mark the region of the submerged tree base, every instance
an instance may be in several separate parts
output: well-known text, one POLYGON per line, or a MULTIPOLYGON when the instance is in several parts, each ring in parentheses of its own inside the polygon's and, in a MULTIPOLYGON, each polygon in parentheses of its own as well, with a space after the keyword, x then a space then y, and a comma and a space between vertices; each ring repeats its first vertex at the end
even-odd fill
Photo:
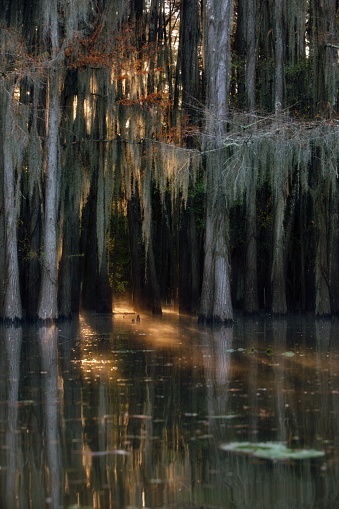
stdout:
POLYGON ((234 322, 234 318, 222 319, 217 316, 209 317, 199 314, 198 317, 198 324, 203 325, 216 325, 233 326, 234 322))

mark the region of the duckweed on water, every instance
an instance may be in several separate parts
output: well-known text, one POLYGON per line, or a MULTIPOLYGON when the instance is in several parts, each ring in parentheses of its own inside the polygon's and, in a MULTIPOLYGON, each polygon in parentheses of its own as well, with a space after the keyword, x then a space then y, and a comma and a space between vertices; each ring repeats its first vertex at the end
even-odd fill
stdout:
POLYGON ((233 442, 220 445, 220 449, 227 451, 230 451, 247 454, 259 458, 275 460, 298 460, 316 458, 324 456, 325 452, 312 449, 290 449, 284 444, 277 442, 261 442, 257 443, 245 442, 233 442))

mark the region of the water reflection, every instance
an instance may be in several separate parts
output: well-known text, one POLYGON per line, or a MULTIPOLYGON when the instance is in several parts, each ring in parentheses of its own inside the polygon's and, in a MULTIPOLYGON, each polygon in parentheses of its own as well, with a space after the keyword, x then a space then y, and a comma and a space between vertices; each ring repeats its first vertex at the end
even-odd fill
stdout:
POLYGON ((53 327, 0 328, 0 339, 2 350, 0 376, 0 508, 79 508, 118 509, 149 508, 291 508, 295 507, 324 508, 337 507, 339 498, 338 471, 339 364, 338 321, 316 321, 303 317, 284 319, 238 319, 233 327, 210 328, 198 327, 193 319, 171 315, 156 319, 144 316, 139 324, 132 321, 132 315, 84 316, 79 320, 53 327), (220 444, 245 441, 252 443, 278 441, 291 447, 324 451, 325 457, 313 459, 274 461, 222 450, 220 444))

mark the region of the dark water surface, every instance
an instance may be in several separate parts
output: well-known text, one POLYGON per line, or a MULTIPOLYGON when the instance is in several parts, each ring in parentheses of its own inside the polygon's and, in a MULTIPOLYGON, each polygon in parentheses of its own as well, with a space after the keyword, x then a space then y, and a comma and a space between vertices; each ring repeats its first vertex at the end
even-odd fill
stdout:
POLYGON ((83 316, 78 320, 49 328, 33 326, 19 328, 0 328, 0 507, 4 509, 48 508, 87 509, 183 508, 268 509, 318 508, 329 509, 339 507, 339 321, 315 321, 307 317, 244 319, 238 317, 233 327, 212 329, 197 326, 196 320, 167 313, 161 319, 143 316, 140 323, 131 323, 135 315, 83 316), (284 460, 274 454, 267 459, 248 452, 223 450, 235 442, 249 442, 255 454, 259 443, 262 448, 279 443, 288 447, 284 460), (319 457, 307 457, 319 452, 319 457))

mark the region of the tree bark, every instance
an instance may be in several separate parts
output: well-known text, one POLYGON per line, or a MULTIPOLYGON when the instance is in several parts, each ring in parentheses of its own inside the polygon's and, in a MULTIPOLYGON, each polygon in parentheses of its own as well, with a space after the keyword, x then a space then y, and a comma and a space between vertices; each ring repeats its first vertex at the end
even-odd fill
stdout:
POLYGON ((259 311, 258 294, 257 265, 257 234, 256 199, 256 192, 257 178, 258 174, 257 169, 252 169, 253 174, 250 177, 250 184, 246 196, 246 242, 245 265, 244 292, 244 311, 248 313, 253 313, 259 311))
POLYGON ((275 0, 274 9, 274 16, 275 24, 274 28, 275 32, 275 101, 274 106, 276 114, 280 114, 284 106, 284 52, 283 29, 283 6, 284 0, 275 0))
POLYGON ((253 112, 256 106, 256 16, 257 0, 247 0, 247 17, 246 21, 247 27, 246 56, 246 81, 247 103, 249 110, 253 112))
POLYGON ((206 154, 206 212, 205 253, 201 301, 199 316, 199 322, 224 323, 233 320, 233 313, 230 288, 230 275, 228 229, 228 207, 223 182, 223 140, 227 127, 228 103, 228 94, 230 78, 230 32, 233 10, 233 1, 206 0, 205 50, 208 115, 206 125, 208 136, 212 141, 206 154))
POLYGON ((338 315, 339 311, 339 287, 338 283, 339 279, 339 216, 338 205, 336 197, 336 191, 333 191, 333 196, 331 192, 330 203, 329 234, 329 251, 330 255, 329 260, 330 287, 331 307, 332 314, 338 315))
POLYGON ((3 313, 6 320, 14 321, 22 319, 22 313, 19 278, 19 269, 17 245, 17 212, 14 173, 14 167, 11 146, 17 142, 11 138, 14 136, 13 129, 11 103, 14 90, 14 85, 10 90, 5 92, 3 112, 5 112, 5 135, 3 139, 3 154, 4 176, 4 207, 5 229, 6 261, 6 279, 5 284, 4 307, 3 313))
POLYGON ((153 245, 153 241, 152 236, 150 239, 146 256, 147 256, 147 262, 148 274, 150 286, 150 305, 153 315, 162 315, 162 308, 161 303, 160 288, 156 268, 153 245))
POLYGON ((329 267, 328 238, 329 219, 327 210, 329 195, 329 184, 325 177, 320 177, 315 197, 315 209, 317 228, 317 241, 315 267, 315 290, 316 294, 315 313, 318 316, 327 316, 331 314, 330 287, 329 283, 330 279, 329 267))
POLYGON ((31 320, 36 318, 38 309, 39 289, 41 277, 41 268, 39 256, 41 245, 41 198, 39 188, 37 184, 34 187, 28 206, 28 215, 30 219, 28 226, 29 242, 29 255, 26 264, 27 269, 26 274, 26 292, 24 305, 26 310, 26 317, 31 320))
POLYGON ((272 294, 272 312, 275 314, 285 314, 287 311, 285 280, 286 274, 284 261, 285 235, 284 229, 285 201, 284 190, 279 190, 274 202, 273 223, 272 257, 272 270, 271 274, 272 294))
POLYGON ((129 232, 130 249, 131 259, 132 292, 132 302, 135 310, 142 309, 143 300, 142 297, 142 272, 140 264, 141 256, 140 244, 141 242, 140 213, 139 198, 137 192, 136 192, 127 203, 127 209, 129 232))
POLYGON ((57 291, 58 272, 57 267, 57 225, 59 184, 58 186, 59 170, 59 133, 60 111, 59 78, 59 72, 57 59, 59 48, 58 19, 57 0, 52 0, 50 24, 50 36, 52 51, 51 67, 49 72, 48 121, 47 150, 46 172, 45 179, 45 200, 43 234, 42 271, 38 310, 38 319, 45 320, 55 320, 58 316, 57 291))

